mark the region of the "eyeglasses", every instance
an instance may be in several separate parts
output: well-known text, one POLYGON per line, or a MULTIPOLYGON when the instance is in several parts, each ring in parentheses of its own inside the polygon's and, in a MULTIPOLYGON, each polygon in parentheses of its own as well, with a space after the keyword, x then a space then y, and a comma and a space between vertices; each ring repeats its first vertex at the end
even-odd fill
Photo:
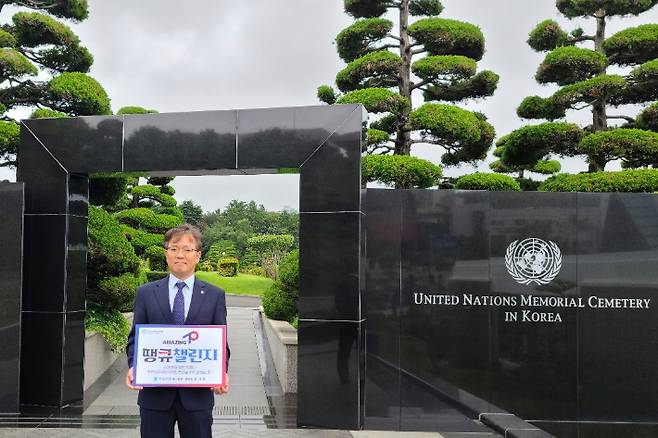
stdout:
POLYGON ((174 255, 182 251, 183 255, 190 255, 194 253, 194 252, 198 252, 199 250, 193 248, 187 247, 177 248, 179 247, 168 247, 164 249, 169 253, 169 254, 174 255))

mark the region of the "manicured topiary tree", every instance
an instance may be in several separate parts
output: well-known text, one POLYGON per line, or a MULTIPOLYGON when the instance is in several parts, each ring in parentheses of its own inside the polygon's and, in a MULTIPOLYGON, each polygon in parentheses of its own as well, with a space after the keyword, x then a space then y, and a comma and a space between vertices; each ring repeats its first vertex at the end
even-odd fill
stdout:
MULTIPOLYGON (((14 14, 10 23, 4 24, 0 30, 0 112, 0 166, 15 166, 18 143, 18 123, 8 115, 7 111, 21 107, 34 107, 56 111, 72 116, 100 114, 110 114, 110 100, 101 85, 87 74, 93 62, 92 54, 81 45, 78 36, 59 19, 65 19, 78 22, 88 18, 87 0, 8 0, 0 3, 0 8, 10 4, 34 10, 33 12, 23 11, 14 14)), ((60 113, 47 111, 34 117, 58 117, 60 113)))
MULTIPOLYGON (((583 18, 592 20, 594 26, 590 34, 579 28, 567 33, 554 19, 540 22, 530 33, 528 43, 535 51, 548 51, 534 78, 541 84, 552 83, 562 86, 549 97, 527 96, 516 110, 521 118, 555 120, 565 117, 566 110, 590 110, 593 122, 585 128, 575 149, 570 135, 563 145, 555 134, 526 148, 535 161, 531 163, 520 155, 506 152, 507 147, 519 147, 506 140, 500 143, 500 162, 493 165, 498 168, 533 165, 554 155, 568 156, 585 155, 590 171, 602 171, 610 160, 621 159, 625 168, 658 164, 658 147, 653 136, 645 130, 655 130, 656 105, 649 106, 636 117, 611 111, 610 107, 631 103, 640 104, 655 101, 658 95, 658 24, 647 24, 623 30, 606 38, 606 22, 615 17, 640 14, 652 8, 658 2, 654 0, 627 1, 617 0, 584 1, 580 0, 557 0, 556 7, 567 18, 583 18), (622 67, 622 74, 608 74, 608 66, 622 67), (576 46, 584 43, 587 47, 576 46)), ((538 128, 546 132, 562 129, 560 125, 545 124, 538 128)))
MULTIPOLYGON (((477 71, 477 63, 484 55, 484 37, 478 27, 465 22, 438 17, 443 8, 439 0, 402 0, 395 2, 380 0, 344 0, 345 11, 356 19, 354 23, 340 32, 336 38, 338 54, 348 65, 336 75, 336 85, 342 94, 337 93, 331 86, 323 85, 318 88, 318 98, 325 103, 361 103, 371 113, 383 116, 369 125, 364 153, 409 156, 413 145, 420 143, 434 144, 443 149, 442 162, 446 165, 477 161, 485 158, 495 136, 494 130, 483 114, 468 111, 451 105, 466 99, 493 95, 499 77, 491 71, 477 71), (388 12, 398 14, 399 22, 395 29, 392 21, 381 17, 388 12), (421 92, 425 103, 417 107, 412 104, 416 94, 421 92)), ((418 169, 414 164, 403 168, 399 164, 395 175, 401 179, 397 184, 400 188, 416 177, 401 172, 412 173, 418 169)), ((375 181, 382 174, 370 172, 367 176, 375 181)), ((431 173, 440 175, 440 168, 434 168, 431 173)))
POLYGON ((143 280, 139 270, 140 266, 139 260, 130 244, 121 230, 117 221, 111 214, 96 206, 89 205, 88 222, 88 260, 87 283, 87 301, 90 306, 127 310, 131 308, 135 290, 143 280))

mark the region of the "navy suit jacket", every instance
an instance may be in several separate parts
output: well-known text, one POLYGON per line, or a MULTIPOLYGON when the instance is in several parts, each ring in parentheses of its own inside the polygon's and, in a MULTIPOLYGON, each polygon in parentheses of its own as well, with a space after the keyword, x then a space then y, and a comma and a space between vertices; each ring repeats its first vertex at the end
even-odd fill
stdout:
MULTIPOLYGON (((127 356, 129 368, 133 366, 134 352, 135 324, 175 324, 169 301, 169 275, 163 279, 145 284, 138 288, 135 301, 133 325, 128 337, 127 348, 127 356)), ((167 410, 172 408, 176 393, 180 395, 181 403, 187 411, 212 409, 214 405, 214 393, 208 388, 155 388, 149 387, 141 390, 138 397, 138 405, 146 409, 159 410, 167 410)), ((192 296, 185 324, 194 325, 226 325, 226 313, 225 294, 223 290, 212 285, 195 278, 192 296)), ((230 351, 227 344, 227 371, 230 351)))

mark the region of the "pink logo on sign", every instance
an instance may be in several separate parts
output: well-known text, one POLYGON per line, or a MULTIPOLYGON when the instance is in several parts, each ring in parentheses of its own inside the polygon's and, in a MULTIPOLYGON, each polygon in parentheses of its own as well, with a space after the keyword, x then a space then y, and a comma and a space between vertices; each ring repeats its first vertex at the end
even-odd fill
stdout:
POLYGON ((183 339, 187 339, 188 340, 188 344, 192 344, 191 343, 199 338, 199 336, 198 332, 194 331, 192 331, 188 333, 184 335, 183 334, 183 339))

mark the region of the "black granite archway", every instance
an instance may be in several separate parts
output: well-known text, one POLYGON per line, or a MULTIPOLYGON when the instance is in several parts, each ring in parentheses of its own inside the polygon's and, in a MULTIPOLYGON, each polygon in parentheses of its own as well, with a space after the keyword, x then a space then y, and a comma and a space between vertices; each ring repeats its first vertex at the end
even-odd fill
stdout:
POLYGON ((362 211, 360 157, 365 110, 359 105, 329 106, 114 116, 97 116, 62 119, 25 120, 22 125, 17 179, 25 183, 24 274, 22 303, 21 404, 63 406, 83 399, 83 363, 87 238, 88 174, 98 172, 142 172, 146 174, 173 175, 227 173, 271 173, 295 167, 300 172, 300 261, 298 421, 299 425, 359 429, 363 422, 364 346, 362 292, 364 288, 364 215, 362 211))

